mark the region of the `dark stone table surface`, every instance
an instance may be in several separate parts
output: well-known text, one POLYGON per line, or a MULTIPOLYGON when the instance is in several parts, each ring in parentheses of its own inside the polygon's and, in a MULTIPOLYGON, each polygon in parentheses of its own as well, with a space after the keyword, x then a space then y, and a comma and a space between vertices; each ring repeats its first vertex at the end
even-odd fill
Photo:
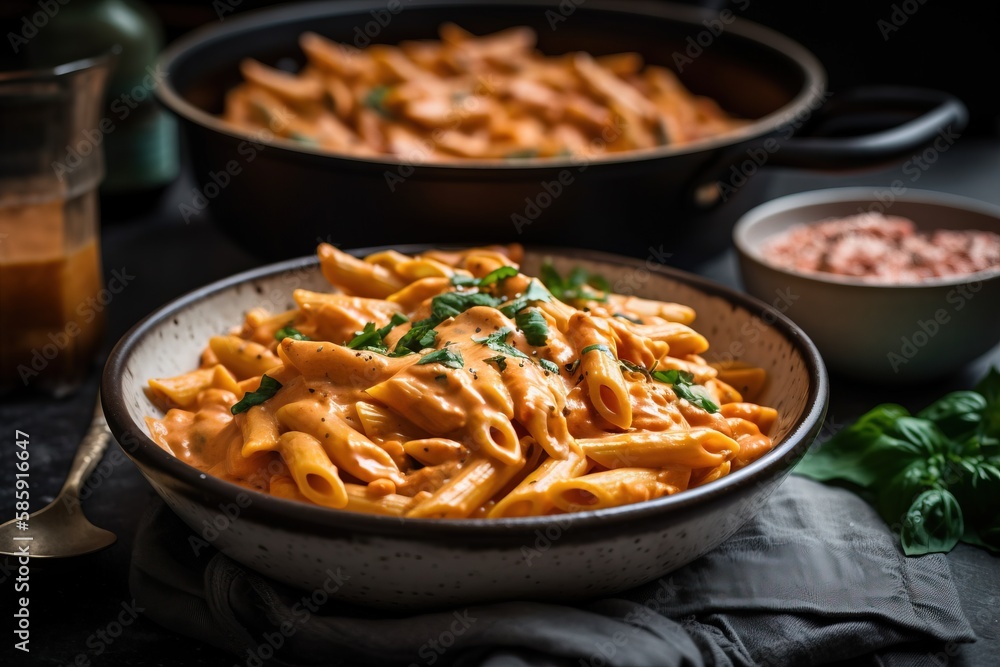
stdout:
MULTIPOLYGON (((138 520, 155 494, 130 462, 115 467, 84 503, 85 512, 98 525, 113 531, 120 537, 114 547, 88 557, 33 566, 30 580, 31 656, 14 651, 12 608, 16 573, 8 559, 0 568, 3 605, 0 623, 0 664, 65 665, 71 664, 200 666, 237 664, 240 660, 219 650, 175 635, 141 616, 109 644, 97 635, 133 600, 126 585, 133 536, 138 520)), ((261 264, 222 235, 204 214, 185 224, 177 208, 181 202, 191 200, 191 174, 184 174, 158 201, 103 226, 104 271, 122 270, 136 277, 109 305, 109 337, 104 351, 141 317, 169 300, 206 283, 261 264)), ((835 174, 776 169, 763 169, 713 222, 716 237, 725 236, 737 216, 754 202, 793 192, 846 185, 886 186, 902 178, 907 187, 946 191, 1000 204, 1000 139, 963 138, 924 172, 904 171, 902 163, 874 170, 835 174)), ((13 517, 14 429, 30 433, 32 510, 50 501, 60 487, 79 439, 86 430, 95 397, 103 355, 95 364, 84 386, 73 396, 59 401, 32 394, 0 397, 0 518, 13 517)), ((915 664, 994 665, 1000 650, 1000 559, 982 550, 960 544, 949 556, 964 608, 980 640, 960 647, 916 647, 910 654, 915 664)), ((834 424, 845 424, 875 404, 889 399, 917 409, 948 390, 970 387, 993 364, 1000 364, 999 347, 953 376, 934 383, 892 387, 871 386, 834 376, 829 419, 834 424)), ((725 250, 707 259, 697 253, 676 253, 674 262, 720 282, 739 286, 733 251, 725 250)), ((372 246, 392 241, 375 237, 372 246)))

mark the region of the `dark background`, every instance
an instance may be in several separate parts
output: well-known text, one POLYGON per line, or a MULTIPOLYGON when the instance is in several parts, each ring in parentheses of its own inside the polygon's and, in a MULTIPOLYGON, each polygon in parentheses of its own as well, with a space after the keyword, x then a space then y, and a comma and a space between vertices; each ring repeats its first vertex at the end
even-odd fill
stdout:
MULTIPOLYGON (((721 9, 728 6, 739 16, 764 24, 802 43, 818 57, 828 71, 831 90, 836 93, 857 85, 887 83, 923 86, 945 90, 958 96, 969 106, 972 116, 969 135, 1000 136, 1000 93, 997 70, 1000 65, 1000 3, 965 0, 848 0, 816 2, 797 0, 704 0, 686 3, 721 9), (880 19, 890 25, 894 14, 900 24, 898 31, 879 26, 880 19)), ((282 2, 274 0, 216 0, 214 7, 211 0, 147 0, 163 20, 169 40, 198 26, 218 21, 217 8, 233 9, 224 16, 282 2)), ((7 33, 20 25, 21 17, 38 10, 38 0, 3 0, 0 4, 0 33, 4 37, 0 52, 0 68, 10 63, 12 56, 7 33)))

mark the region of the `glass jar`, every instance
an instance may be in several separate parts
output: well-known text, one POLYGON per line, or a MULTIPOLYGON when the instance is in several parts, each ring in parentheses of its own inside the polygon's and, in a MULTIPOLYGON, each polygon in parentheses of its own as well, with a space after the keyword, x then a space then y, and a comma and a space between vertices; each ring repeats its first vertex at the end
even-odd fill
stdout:
POLYGON ((73 391, 83 381, 103 338, 105 302, 99 248, 99 222, 97 190, 104 173, 99 118, 111 57, 101 56, 42 70, 0 72, 0 392, 31 386, 61 397, 73 391))

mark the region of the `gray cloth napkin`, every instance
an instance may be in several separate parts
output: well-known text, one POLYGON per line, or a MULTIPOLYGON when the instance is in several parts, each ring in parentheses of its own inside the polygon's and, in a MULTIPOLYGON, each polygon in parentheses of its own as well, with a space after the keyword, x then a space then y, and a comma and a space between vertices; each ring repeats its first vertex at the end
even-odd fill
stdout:
POLYGON ((305 621, 291 610, 303 593, 263 577, 208 547, 196 555, 187 541, 192 532, 159 501, 149 510, 136 536, 130 583, 136 601, 153 620, 174 631, 231 650, 243 665, 489 665, 627 667, 649 666, 857 664, 862 655, 869 664, 926 663, 944 647, 976 639, 964 614, 944 555, 905 558, 889 528, 865 502, 847 491, 793 476, 781 485, 760 513, 726 543, 684 568, 613 598, 572 605, 531 602, 503 602, 454 611, 397 616, 332 601, 305 621))

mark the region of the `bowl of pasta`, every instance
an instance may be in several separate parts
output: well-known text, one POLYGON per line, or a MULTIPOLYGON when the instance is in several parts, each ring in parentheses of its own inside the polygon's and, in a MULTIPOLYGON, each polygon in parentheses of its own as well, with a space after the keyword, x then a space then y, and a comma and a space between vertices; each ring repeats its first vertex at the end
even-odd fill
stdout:
MULTIPOLYGON (((365 223, 376 220, 396 242, 489 241, 516 235, 521 242, 576 245, 635 255, 647 246, 633 234, 605 235, 608 225, 626 229, 667 228, 673 242, 705 240, 705 228, 692 223, 723 203, 740 197, 742 182, 763 164, 829 169, 860 166, 901 156, 934 139, 946 125, 962 126, 966 114, 961 103, 944 93, 895 87, 841 94, 831 112, 843 126, 854 112, 886 120, 875 134, 835 138, 803 138, 804 130, 824 116, 826 78, 822 66, 809 51, 779 33, 725 12, 661 2, 590 0, 570 5, 556 0, 408 0, 388 10, 385 0, 294 3, 233 17, 180 38, 163 54, 157 96, 182 121, 199 185, 179 209, 186 220, 206 210, 242 245, 273 260, 307 254, 317 237, 352 248, 369 242, 365 223), (273 238, 266 233, 272 219, 284 219, 301 233, 273 238)), ((726 245, 728 228, 712 238, 726 245)))
POLYGON ((824 365, 813 344, 795 325, 761 302, 681 272, 598 252, 500 246, 440 250, 422 247, 343 252, 323 243, 314 257, 272 265, 214 283, 161 308, 124 335, 109 357, 102 381, 103 406, 112 432, 158 494, 199 534, 212 527, 212 544, 233 558, 273 578, 307 589, 321 585, 334 566, 347 576, 335 596, 374 607, 428 607, 508 598, 580 598, 621 591, 688 563, 727 538, 756 512, 817 435, 825 414, 828 390, 824 365))

